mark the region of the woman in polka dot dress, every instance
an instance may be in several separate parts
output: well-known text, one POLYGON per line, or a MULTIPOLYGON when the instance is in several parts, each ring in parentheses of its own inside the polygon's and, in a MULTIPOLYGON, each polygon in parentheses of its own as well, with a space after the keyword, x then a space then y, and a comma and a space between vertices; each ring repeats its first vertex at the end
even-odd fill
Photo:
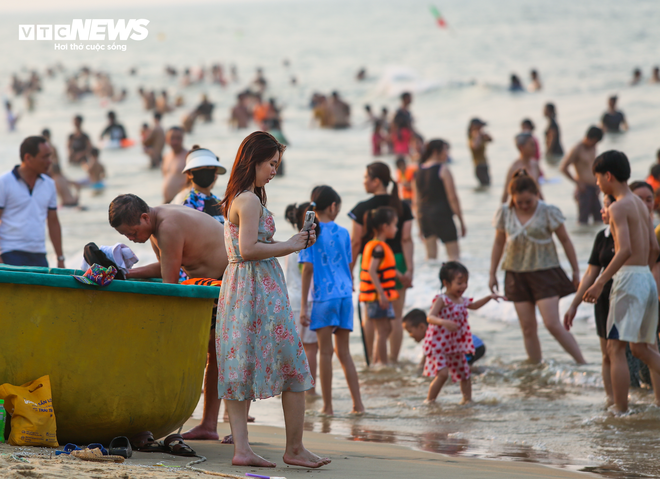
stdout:
POLYGON ((443 264, 440 271, 440 280, 446 292, 435 297, 428 319, 429 324, 423 344, 424 353, 426 357, 423 375, 434 378, 430 385, 426 403, 434 402, 451 372, 453 382, 459 381, 463 398, 461 405, 471 401, 471 372, 465 354, 475 354, 468 318, 468 309, 477 310, 492 299, 507 299, 494 293, 476 301, 471 298, 462 298, 468 284, 468 270, 460 262, 452 261, 443 264))

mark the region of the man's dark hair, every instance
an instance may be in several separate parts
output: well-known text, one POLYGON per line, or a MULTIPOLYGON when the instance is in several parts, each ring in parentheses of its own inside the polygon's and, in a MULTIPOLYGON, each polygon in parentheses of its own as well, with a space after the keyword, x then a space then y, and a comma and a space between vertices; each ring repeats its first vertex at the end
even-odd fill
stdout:
POLYGON ((159 120, 161 120, 162 116, 163 115, 159 112, 155 112, 157 113, 154 113, 154 119, 159 120))
POLYGON ((81 115, 77 115, 74 117, 74 121, 75 120, 82 123, 83 121, 83 117, 81 115))
POLYGON ((600 128, 596 126, 590 126, 586 134, 586 139, 596 140, 597 142, 602 140, 603 136, 603 130, 600 128))
POLYGON ((184 129, 182 127, 178 126, 173 126, 168 129, 168 132, 172 131, 176 131, 182 133, 182 134, 184 133, 184 129))
POLYGON ((406 91, 401 94, 400 97, 401 100, 405 100, 407 98, 412 98, 412 94, 411 93, 406 91))
POLYGON ((620 182, 627 182, 631 174, 631 170, 629 161, 626 155, 622 152, 614 150, 610 150, 603 153, 597 157, 593 165, 593 173, 598 173, 603 174, 609 172, 620 182))
POLYGON ((47 139, 42 136, 31 136, 24 139, 20 146, 20 155, 21 161, 24 161, 26 153, 32 156, 36 156, 39 152, 39 145, 43 143, 47 143, 47 139))
POLYGON ((139 224, 140 220, 140 216, 144 213, 149 213, 149 207, 142 199, 135 195, 131 194, 124 194, 116 197, 111 203, 109 207, 109 220, 110 224, 114 229, 124 224, 130 226, 139 224))
POLYGON ((531 120, 526 118, 522 120, 521 125, 523 127, 530 128, 528 129, 533 130, 535 129, 535 125, 534 124, 531 120))
POLYGON ((412 326, 415 327, 421 324, 427 324, 427 314, 420 309, 413 309, 406 314, 401 321, 405 324, 408 323, 412 326))
POLYGON ((115 119, 116 117, 116 115, 114 111, 110 111, 107 113, 107 117, 110 119, 115 119))
POLYGON ((50 130, 46 128, 42 130, 41 134, 45 137, 49 137, 50 135, 50 130))
POLYGON ((92 156, 98 159, 99 155, 100 155, 100 151, 98 148, 94 147, 90 150, 91 157, 92 156))

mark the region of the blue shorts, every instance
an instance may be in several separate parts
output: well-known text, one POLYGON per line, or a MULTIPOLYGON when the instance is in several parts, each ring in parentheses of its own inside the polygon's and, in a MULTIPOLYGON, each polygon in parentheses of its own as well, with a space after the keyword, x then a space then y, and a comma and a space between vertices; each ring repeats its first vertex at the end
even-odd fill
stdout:
POLYGON ((321 328, 330 326, 351 331, 353 330, 353 310, 352 297, 347 297, 322 301, 313 301, 310 320, 310 330, 315 331, 321 328))
POLYGON ((391 301, 387 309, 382 309, 378 301, 375 301, 366 303, 368 319, 395 319, 395 314, 391 301))

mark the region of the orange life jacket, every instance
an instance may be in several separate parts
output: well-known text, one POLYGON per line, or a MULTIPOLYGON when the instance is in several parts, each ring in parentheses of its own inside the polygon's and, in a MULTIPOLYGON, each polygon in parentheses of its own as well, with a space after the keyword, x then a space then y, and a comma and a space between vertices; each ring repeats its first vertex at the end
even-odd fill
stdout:
POLYGON ((384 257, 379 266, 377 271, 380 283, 388 300, 391 301, 398 299, 399 295, 398 291, 395 289, 396 265, 395 257, 390 247, 384 242, 376 240, 371 240, 365 246, 362 255, 362 259, 360 275, 360 287, 359 302, 372 302, 378 300, 378 294, 369 274, 369 270, 371 263, 374 248, 380 245, 384 251, 384 257))

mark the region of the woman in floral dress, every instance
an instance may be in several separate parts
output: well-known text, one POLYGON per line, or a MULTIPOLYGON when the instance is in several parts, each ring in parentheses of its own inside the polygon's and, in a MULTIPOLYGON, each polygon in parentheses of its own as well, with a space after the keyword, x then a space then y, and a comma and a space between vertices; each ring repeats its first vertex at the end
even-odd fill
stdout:
POLYGON ((216 347, 219 371, 218 384, 219 397, 225 399, 234 441, 234 453, 232 464, 268 467, 276 465, 255 454, 248 443, 247 417, 247 401, 272 397, 281 394, 286 430, 286 449, 283 457, 284 463, 306 467, 319 467, 329 463, 330 459, 320 457, 306 450, 302 443, 305 403, 304 392, 314 385, 301 340, 297 334, 282 270, 276 257, 291 254, 315 243, 315 231, 298 233, 285 242, 273 242, 275 227, 272 215, 266 208, 266 193, 264 187, 276 174, 285 147, 267 132, 255 132, 244 139, 237 154, 222 204, 225 218, 225 240, 230 264, 225 271, 219 299, 216 332, 216 347))

